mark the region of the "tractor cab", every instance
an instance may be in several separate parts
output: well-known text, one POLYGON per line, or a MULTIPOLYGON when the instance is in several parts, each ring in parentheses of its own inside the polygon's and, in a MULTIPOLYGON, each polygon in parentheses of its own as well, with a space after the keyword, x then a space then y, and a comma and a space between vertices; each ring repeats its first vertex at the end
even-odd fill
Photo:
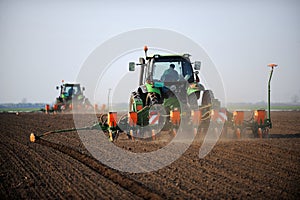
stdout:
POLYGON ((139 81, 139 87, 136 91, 132 93, 130 103, 130 110, 138 111, 136 104, 142 105, 137 107, 150 106, 154 104, 164 104, 165 107, 179 108, 179 102, 184 104, 193 105, 194 108, 198 107, 197 101, 200 97, 200 93, 205 89, 201 83, 198 75, 201 65, 201 61, 190 62, 190 54, 176 55, 163 55, 155 54, 152 56, 147 56, 147 47, 144 48, 145 54, 145 58, 140 58, 138 64, 131 62, 129 64, 129 71, 134 71, 136 66, 141 66, 139 81))
MULTIPOLYGON (((161 55, 157 54, 150 57, 146 57, 148 62, 146 64, 144 58, 140 58, 140 63, 136 65, 141 65, 140 80, 140 86, 148 82, 178 82, 187 81, 188 83, 199 82, 198 71, 193 71, 196 70, 200 70, 201 62, 196 60, 194 64, 194 68, 193 70, 192 64, 189 58, 190 54, 178 55, 161 55), (172 69, 169 68, 174 68, 172 69), (178 74, 176 75, 173 74, 178 74)), ((129 65, 129 71, 134 71, 136 63, 132 62, 129 65)))
POLYGON ((168 82, 187 81, 190 83, 194 82, 194 77, 193 70, 192 66, 188 57, 181 56, 177 55, 165 55, 163 56, 159 55, 155 55, 151 58, 150 58, 146 68, 144 72, 144 76, 142 82, 145 83, 148 81, 168 82))
MULTIPOLYGON (((81 94, 82 94, 82 93, 81 89, 80 84, 75 84, 65 83, 67 84, 62 84, 61 86, 61 90, 60 97, 63 98, 67 98, 71 99, 75 96, 77 96, 81 94)), ((83 88, 82 88, 83 90, 85 89, 83 88)))

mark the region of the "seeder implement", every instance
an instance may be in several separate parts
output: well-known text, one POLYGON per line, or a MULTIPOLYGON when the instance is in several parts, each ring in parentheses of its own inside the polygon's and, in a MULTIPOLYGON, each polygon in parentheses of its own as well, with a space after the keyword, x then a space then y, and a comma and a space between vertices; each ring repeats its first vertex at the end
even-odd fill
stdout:
POLYGON ((106 133, 108 133, 108 139, 112 142, 116 140, 121 132, 127 134, 128 138, 134 140, 135 137, 144 139, 151 138, 154 140, 156 139, 156 134, 162 130, 158 128, 158 124, 159 118, 169 118, 170 121, 167 123, 168 127, 173 133, 175 136, 177 130, 180 126, 181 120, 184 120, 194 128, 194 133, 196 134, 201 123, 211 119, 211 110, 206 111, 202 114, 203 111, 208 109, 212 105, 208 105, 201 107, 197 110, 192 110, 190 114, 182 114, 179 110, 175 109, 170 112, 170 115, 160 115, 159 112, 155 112, 151 111, 151 106, 146 106, 137 112, 132 111, 125 115, 121 116, 118 121, 117 112, 110 112, 107 114, 103 114, 99 116, 99 121, 91 126, 87 126, 79 128, 73 128, 57 130, 49 131, 39 135, 32 133, 30 135, 30 141, 35 142, 40 139, 48 135, 56 133, 62 133, 75 131, 82 130, 101 130, 106 133), (157 123, 152 124, 150 120, 151 116, 154 113, 158 119, 157 123))
POLYGON ((245 112, 243 111, 235 111, 233 112, 233 116, 232 123, 233 123, 232 127, 236 136, 237 139, 240 139, 242 135, 247 130, 252 130, 253 136, 256 138, 268 138, 269 136, 269 130, 271 126, 268 119, 266 117, 266 111, 262 109, 261 110, 257 110, 253 111, 252 117, 248 120, 244 119, 245 112))
POLYGON ((103 115, 101 115, 100 118, 100 122, 96 123, 91 126, 87 126, 79 128, 74 128, 64 129, 58 130, 48 131, 42 134, 38 135, 37 135, 33 133, 30 134, 30 141, 34 143, 37 140, 45 136, 56 133, 62 133, 75 131, 82 130, 102 130, 104 131, 108 129, 107 126, 107 124, 104 118, 106 117, 103 115))
POLYGON ((269 136, 269 131, 272 127, 270 107, 270 88, 271 80, 273 73, 274 66, 275 67, 277 67, 277 64, 272 63, 267 65, 272 68, 271 69, 269 78, 268 83, 268 115, 267 115, 265 110, 263 109, 254 111, 251 119, 247 120, 244 120, 244 111, 234 111, 233 114, 233 120, 232 120, 234 131, 236 135, 237 138, 239 139, 244 131, 244 130, 248 129, 252 130, 254 137, 264 138, 268 138, 269 136))

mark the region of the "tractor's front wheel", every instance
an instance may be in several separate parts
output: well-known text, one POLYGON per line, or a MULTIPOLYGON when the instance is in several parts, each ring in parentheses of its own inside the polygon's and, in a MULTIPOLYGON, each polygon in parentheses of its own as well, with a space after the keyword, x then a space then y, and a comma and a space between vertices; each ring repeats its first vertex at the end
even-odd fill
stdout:
POLYGON ((138 92, 133 92, 131 95, 129 102, 129 111, 133 111, 136 112, 142 109, 143 107, 143 101, 141 97, 138 92))
POLYGON ((159 102, 159 98, 157 94, 153 92, 151 92, 147 94, 146 99, 145 105, 147 106, 151 106, 155 104, 158 104, 159 102))

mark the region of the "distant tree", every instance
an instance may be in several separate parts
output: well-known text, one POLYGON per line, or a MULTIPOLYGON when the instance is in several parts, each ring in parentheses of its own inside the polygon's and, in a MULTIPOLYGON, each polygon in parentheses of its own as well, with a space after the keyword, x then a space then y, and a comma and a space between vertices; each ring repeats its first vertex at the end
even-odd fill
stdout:
POLYGON ((298 95, 294 95, 291 97, 292 103, 298 103, 299 101, 299 96, 298 95))
POLYGON ((22 98, 21 102, 22 104, 26 104, 27 103, 27 99, 26 98, 22 98))

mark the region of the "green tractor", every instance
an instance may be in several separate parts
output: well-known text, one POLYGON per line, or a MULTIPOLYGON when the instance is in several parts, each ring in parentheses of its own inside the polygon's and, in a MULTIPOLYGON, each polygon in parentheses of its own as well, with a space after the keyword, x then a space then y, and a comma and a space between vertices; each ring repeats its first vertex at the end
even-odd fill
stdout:
POLYGON ((156 54, 152 56, 147 56, 148 49, 146 45, 144 48, 145 54, 145 58, 141 57, 139 63, 129 62, 129 71, 135 71, 136 66, 140 66, 139 86, 136 91, 132 92, 129 104, 129 111, 133 112, 144 113, 145 117, 138 117, 137 125, 142 126, 146 126, 150 124, 149 120, 151 117, 151 109, 154 107, 161 115, 164 121, 158 123, 170 123, 170 112, 174 110, 179 110, 182 115, 186 115, 183 112, 194 110, 199 110, 199 106, 203 107, 206 111, 210 110, 212 105, 219 106, 220 104, 218 100, 214 98, 213 92, 210 90, 205 90, 204 86, 200 83, 199 72, 201 65, 200 61, 191 62, 189 54, 177 55, 162 55, 156 54), (201 105, 197 104, 201 99, 201 105))
POLYGON ((86 89, 83 87, 81 87, 79 83, 64 83, 64 81, 63 80, 61 85, 56 87, 56 89, 61 91, 60 92, 59 97, 56 98, 56 102, 53 107, 53 110, 61 112, 62 111, 70 111, 74 109, 79 110, 86 110, 90 108, 92 108, 92 106, 88 99, 83 95, 83 91, 86 89))

